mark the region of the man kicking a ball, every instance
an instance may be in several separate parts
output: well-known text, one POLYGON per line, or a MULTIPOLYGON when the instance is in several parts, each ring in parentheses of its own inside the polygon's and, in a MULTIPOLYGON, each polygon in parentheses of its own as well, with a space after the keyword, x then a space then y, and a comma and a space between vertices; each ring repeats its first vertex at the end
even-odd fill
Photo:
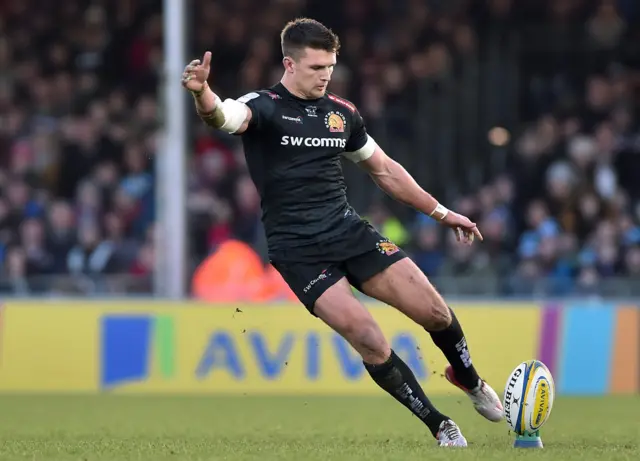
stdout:
POLYGON ((252 92, 238 99, 221 100, 208 86, 211 52, 186 66, 181 84, 193 94, 198 115, 209 125, 228 133, 241 135, 249 172, 260 194, 271 262, 307 309, 346 339, 362 357, 366 370, 378 385, 411 411, 426 425, 441 446, 466 446, 467 442, 456 424, 433 406, 410 369, 394 352, 370 313, 351 291, 351 285, 369 296, 396 308, 425 329, 451 364, 446 370, 447 379, 467 393, 479 413, 491 421, 500 421, 503 416, 502 403, 492 388, 480 378, 472 363, 462 328, 455 315, 426 277, 405 253, 360 217, 347 201, 340 155, 364 168, 379 187, 397 200, 430 216, 453 230, 461 243, 468 244, 482 237, 475 224, 465 217, 447 209, 418 185, 402 166, 387 156, 366 131, 363 119, 352 103, 327 91, 340 45, 338 37, 321 23, 310 19, 298 19, 287 24, 281 33, 284 73, 281 82, 268 89, 252 92))

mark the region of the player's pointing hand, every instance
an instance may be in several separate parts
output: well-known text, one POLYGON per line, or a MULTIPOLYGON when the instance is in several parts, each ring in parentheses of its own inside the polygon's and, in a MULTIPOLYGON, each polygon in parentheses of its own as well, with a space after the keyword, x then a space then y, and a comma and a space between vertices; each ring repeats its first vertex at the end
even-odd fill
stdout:
POLYGON ((182 86, 193 92, 198 92, 202 91, 206 84, 210 72, 211 56, 211 52, 207 51, 204 55, 202 61, 198 60, 193 60, 186 66, 182 76, 182 86))
POLYGON ((452 228, 456 235, 456 239, 461 242, 469 244, 473 243, 476 236, 482 242, 483 238, 476 224, 466 217, 450 210, 441 222, 440 222, 448 227, 452 228))

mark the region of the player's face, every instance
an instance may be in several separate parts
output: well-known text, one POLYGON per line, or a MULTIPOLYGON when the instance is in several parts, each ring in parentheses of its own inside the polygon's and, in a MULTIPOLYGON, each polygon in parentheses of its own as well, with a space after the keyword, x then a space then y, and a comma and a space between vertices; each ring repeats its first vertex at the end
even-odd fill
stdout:
POLYGON ((309 98, 321 98, 325 93, 336 63, 336 52, 306 48, 304 53, 297 61, 293 63, 293 74, 297 88, 309 98))

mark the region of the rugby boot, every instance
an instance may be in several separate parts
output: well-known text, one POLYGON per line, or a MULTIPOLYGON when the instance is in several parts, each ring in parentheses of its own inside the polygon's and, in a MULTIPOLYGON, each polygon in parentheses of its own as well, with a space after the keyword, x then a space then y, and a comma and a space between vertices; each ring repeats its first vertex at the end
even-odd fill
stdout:
POLYGON ((461 432, 460 428, 451 420, 449 419, 444 421, 440 424, 437 436, 438 445, 442 447, 467 447, 467 441, 461 432))
POLYGON ((445 370, 445 377, 449 382, 463 391, 469 396, 477 412, 485 418, 493 422, 500 422, 504 416, 504 411, 502 403, 500 399, 496 393, 484 380, 480 379, 477 386, 472 389, 467 389, 458 382, 455 377, 453 368, 449 365, 445 370))

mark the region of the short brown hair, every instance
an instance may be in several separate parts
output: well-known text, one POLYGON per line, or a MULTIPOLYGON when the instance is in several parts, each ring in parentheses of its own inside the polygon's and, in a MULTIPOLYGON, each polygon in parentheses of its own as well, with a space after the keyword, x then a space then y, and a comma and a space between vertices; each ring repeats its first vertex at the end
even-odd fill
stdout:
POLYGON ((298 59, 305 48, 309 48, 328 51, 329 52, 338 52, 340 47, 340 42, 338 36, 321 23, 315 20, 307 18, 299 18, 292 21, 288 22, 281 32, 281 44, 283 56, 289 56, 298 59))

